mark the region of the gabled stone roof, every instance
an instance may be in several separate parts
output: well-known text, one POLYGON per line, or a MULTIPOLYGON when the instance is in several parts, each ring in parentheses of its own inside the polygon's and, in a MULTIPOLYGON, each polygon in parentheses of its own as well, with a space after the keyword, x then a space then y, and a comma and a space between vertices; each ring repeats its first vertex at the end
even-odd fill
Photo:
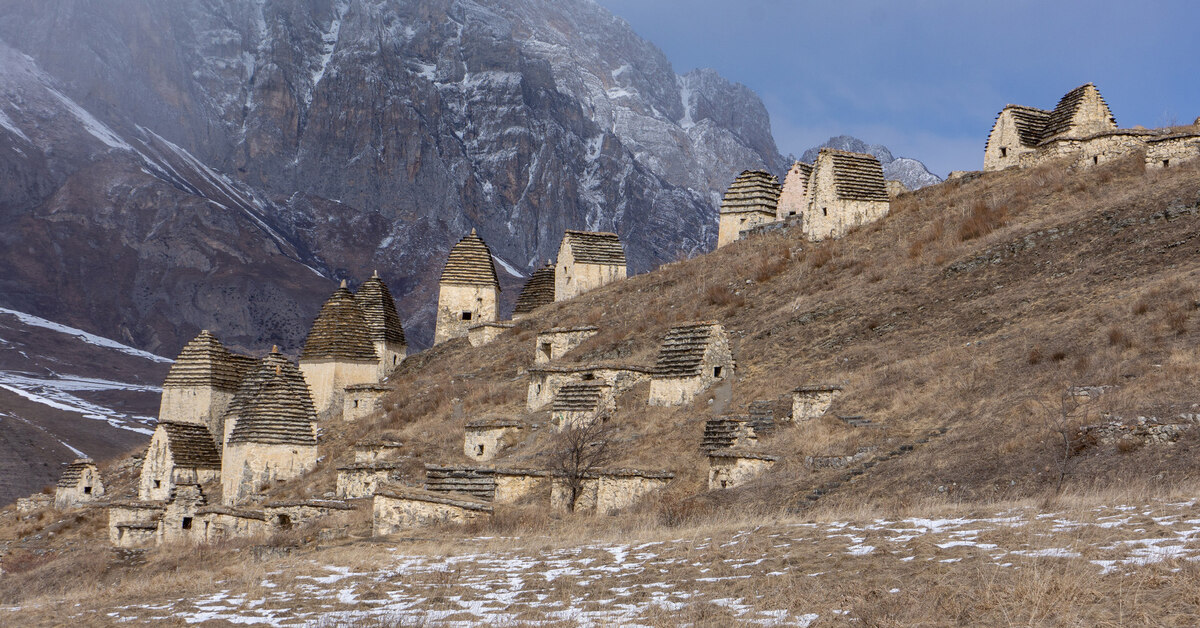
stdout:
POLYGON ((90 467, 95 467, 94 461, 90 459, 77 459, 65 468, 56 485, 61 488, 72 488, 77 486, 83 475, 84 470, 90 467))
POLYGON ((1092 83, 1087 83, 1072 90, 1062 97, 1056 107, 1047 119, 1043 130, 1042 141, 1048 140, 1056 136, 1069 131, 1075 115, 1089 90, 1095 90, 1096 95, 1108 113, 1108 120, 1113 128, 1117 126, 1116 121, 1099 91, 1092 83))
POLYGON ((394 300, 387 286, 376 272, 363 283, 355 295, 369 328, 371 340, 407 344, 401 320, 397 311, 394 300))
POLYGON ((527 281, 518 297, 513 314, 522 314, 531 312, 539 307, 553 303, 555 298, 555 264, 548 263, 544 266, 536 270, 527 281))
POLYGON ((721 203, 720 213, 731 213, 757 211, 775 213, 782 188, 776 176, 764 171, 746 170, 741 173, 729 187, 721 203))
POLYGON ((837 197, 842 200, 889 201, 881 164, 873 155, 836 150, 826 148, 820 151, 831 155, 834 172, 834 183, 837 197))
POLYGON ((315 429, 316 415, 309 389, 299 369, 275 350, 261 361, 260 367, 248 376, 230 404, 226 420, 234 419, 234 425, 228 440, 228 444, 241 443, 316 445, 315 429))
POLYGON ((450 252, 440 280, 442 284, 477 286, 494 286, 499 290, 499 282, 490 250, 473 228, 470 233, 459 241, 450 252))
POLYGON ((184 423, 167 421, 158 423, 158 427, 165 431, 167 438, 167 444, 176 467, 203 469, 221 469, 221 460, 213 436, 206 426, 198 424, 184 423))
POLYGON ((702 364, 705 353, 716 334, 718 322, 698 322, 681 325, 670 329, 665 337, 656 361, 654 375, 658 377, 694 377, 702 374, 702 364))
POLYGON ((172 365, 164 382, 164 387, 210 386, 219 390, 236 391, 242 379, 257 361, 252 357, 235 354, 227 350, 209 330, 203 330, 182 349, 177 359, 172 365))
POLYGON ((615 233, 601 232, 590 232, 568 230, 564 233, 563 241, 571 246, 572 253, 576 262, 584 264, 613 265, 625 266, 626 262, 625 254, 619 238, 615 233))
POLYGON ((595 412, 600 406, 607 392, 612 387, 604 382, 589 381, 570 383, 561 386, 555 395, 552 406, 552 412, 595 412))
POLYGON ((306 360, 334 359, 372 361, 378 360, 372 340, 372 333, 359 303, 343 281, 341 286, 336 290, 323 306, 306 339, 301 359, 306 360))
POLYGON ((1021 146, 1034 147, 1039 144, 1043 136, 1047 122, 1051 114, 1049 111, 1036 108, 1017 105, 1009 105, 1004 109, 1012 112, 1012 117, 1017 130, 1021 146))

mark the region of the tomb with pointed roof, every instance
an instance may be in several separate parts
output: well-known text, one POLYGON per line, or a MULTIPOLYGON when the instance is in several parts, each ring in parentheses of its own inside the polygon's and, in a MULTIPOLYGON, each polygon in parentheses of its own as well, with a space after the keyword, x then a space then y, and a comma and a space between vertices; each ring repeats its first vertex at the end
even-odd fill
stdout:
POLYGON ((318 413, 323 415, 342 408, 344 388, 350 385, 379 382, 379 357, 376 351, 373 332, 360 302, 349 290, 344 280, 324 304, 307 337, 299 363, 312 394, 312 400, 318 413))
POLYGON ((811 164, 796 161, 787 174, 779 197, 776 214, 776 220, 782 221, 794 216, 799 216, 804 213, 808 200, 808 184, 813 168, 811 164))
POLYGON ((226 349, 210 331, 203 330, 183 348, 170 369, 164 382, 158 417, 160 421, 190 423, 207 426, 215 440, 222 432, 222 418, 243 377, 254 367, 256 360, 251 357, 237 354, 226 349))
POLYGON ((776 221, 777 217, 777 208, 782 189, 776 176, 768 172, 757 170, 746 170, 741 173, 730 186, 723 198, 719 211, 718 248, 740 239, 742 232, 760 225, 776 221))
POLYGON ((434 344, 467 336, 469 328, 479 324, 497 321, 500 286, 490 250, 473 228, 470 233, 459 241, 450 251, 439 282, 439 296, 436 316, 434 344))
POLYGON ((809 199, 802 221, 802 229, 807 239, 816 240, 840 237, 853 228, 881 219, 890 210, 890 201, 881 164, 874 155, 822 148, 814 164, 807 192, 809 199))
POLYGON ((57 481, 54 502, 56 508, 61 509, 74 508, 97 500, 104 495, 104 487, 98 467, 93 460, 86 458, 80 458, 75 460, 65 468, 57 481))
POLYGON ((532 273, 519 294, 513 314, 513 318, 517 319, 532 312, 538 308, 553 303, 555 299, 555 266, 553 262, 549 262, 532 273))
POLYGON ((554 274, 554 297, 556 301, 566 300, 620 279, 626 278, 627 270, 625 253, 619 237, 614 233, 567 230, 562 238, 557 256, 554 274))
POLYGON ((221 457, 213 436, 206 426, 172 421, 159 421, 143 459, 138 489, 138 497, 142 500, 168 500, 176 484, 203 484, 216 481, 220 478, 221 457))
POLYGON ((407 345, 402 323, 393 298, 388 287, 377 271, 359 287, 355 295, 365 319, 376 354, 379 359, 379 379, 385 378, 404 360, 407 354, 407 345))

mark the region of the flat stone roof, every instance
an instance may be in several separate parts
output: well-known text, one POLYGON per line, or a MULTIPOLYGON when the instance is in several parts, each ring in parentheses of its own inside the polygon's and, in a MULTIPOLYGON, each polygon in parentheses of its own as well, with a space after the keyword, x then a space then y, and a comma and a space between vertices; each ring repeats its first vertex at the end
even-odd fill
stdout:
POLYGON ((779 461, 779 456, 762 453, 738 450, 727 449, 711 452, 707 455, 712 458, 755 459, 769 461, 779 461))
POLYGON ((363 383, 345 386, 344 390, 348 392, 366 392, 370 391, 381 392, 386 392, 392 389, 385 385, 373 383, 363 383))
POLYGON ((611 370, 626 371, 647 374, 652 374, 654 371, 653 367, 623 364, 590 364, 588 365, 542 365, 530 366, 527 370, 531 373, 537 372, 546 373, 572 373, 587 372, 599 370, 611 370))
POLYGON ((374 462, 358 462, 336 467, 336 471, 362 471, 366 470, 373 471, 381 471, 397 469, 403 467, 404 463, 396 461, 378 461, 374 462))
POLYGON ((435 492, 415 488, 387 485, 376 488, 375 496, 395 499, 426 502, 452 506, 470 510, 489 513, 493 511, 491 504, 485 501, 463 494, 435 492))
POLYGON ((598 331, 600 329, 596 326, 586 325, 585 326, 571 327, 558 327, 552 328, 538 332, 538 336, 545 334, 574 333, 575 332, 598 331))
POLYGON ((353 506, 344 501, 336 500, 289 500, 266 503, 263 507, 264 509, 297 507, 323 508, 341 510, 354 510, 353 506))
POLYGON ((510 322, 497 321, 495 322, 482 322, 468 327, 468 330, 473 330, 488 327, 493 327, 505 329, 513 328, 516 325, 510 322))
POLYGON ((198 509, 196 515, 209 514, 217 514, 263 521, 267 521, 268 517, 264 512, 255 510, 241 509, 218 505, 214 505, 198 509))
POLYGON ((511 427, 520 428, 525 427, 524 423, 520 420, 504 418, 487 418, 468 422, 465 426, 468 429, 505 428, 511 427))

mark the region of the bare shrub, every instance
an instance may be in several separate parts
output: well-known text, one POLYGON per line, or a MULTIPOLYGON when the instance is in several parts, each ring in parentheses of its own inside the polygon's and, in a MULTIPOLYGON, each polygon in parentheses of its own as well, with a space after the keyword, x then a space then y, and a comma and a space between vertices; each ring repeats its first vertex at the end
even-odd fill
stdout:
POLYGON ((559 477, 569 492, 568 508, 574 512, 575 504, 581 493, 585 479, 599 469, 616 459, 617 453, 611 445, 614 428, 606 415, 598 414, 595 418, 582 424, 575 424, 567 427, 555 437, 549 457, 551 470, 559 477))
POLYGON ((1044 359, 1042 348, 1038 345, 1034 345, 1030 350, 1027 357, 1027 362, 1032 365, 1038 364, 1044 359))
POLYGON ((1107 332, 1107 336, 1110 346, 1125 348, 1129 348, 1133 346, 1133 342, 1129 335, 1122 329, 1116 326, 1111 326, 1107 332))

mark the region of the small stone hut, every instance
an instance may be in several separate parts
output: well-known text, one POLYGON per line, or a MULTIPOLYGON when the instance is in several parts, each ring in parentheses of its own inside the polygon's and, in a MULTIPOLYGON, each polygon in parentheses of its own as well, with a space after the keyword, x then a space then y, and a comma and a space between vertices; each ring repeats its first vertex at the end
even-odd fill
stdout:
POLYGON ((523 287, 515 306, 512 319, 518 319, 533 312, 538 308, 555 302, 555 266, 553 262, 548 262, 544 266, 534 271, 523 287))
POLYGON ((802 216, 807 208, 808 200, 807 190, 813 166, 796 160, 786 176, 778 201, 776 219, 782 221, 795 216, 802 216))
MULTIPOLYGON (((573 512, 591 512, 607 514, 632 506, 649 494, 665 488, 674 477, 673 473, 666 471, 649 471, 630 469, 617 469, 615 470, 603 470, 586 474, 573 508, 573 512)), ((557 510, 570 510, 570 488, 562 477, 552 479, 551 508, 557 510)))
POLYGON ((290 500, 270 502, 263 505, 262 509, 267 518, 268 523, 278 530, 288 530, 296 526, 334 515, 354 510, 353 506, 344 501, 338 500, 310 499, 308 500, 290 500))
POLYGON ((197 524, 197 511, 208 503, 200 485, 179 483, 174 488, 163 512, 158 521, 158 527, 156 531, 156 542, 159 544, 203 540, 203 532, 197 524))
POLYGON ((1042 139, 1042 134, 1051 112, 1038 108, 1009 104, 998 114, 985 148, 984 171, 999 170, 1020 165, 1020 155, 1036 151, 1042 139))
POLYGON ((375 351, 379 359, 379 370, 377 379, 381 380, 387 377, 405 358, 407 354, 406 339, 400 317, 393 298, 388 287, 379 276, 377 271, 359 287, 355 295, 367 324, 375 351))
POLYGON ((555 267, 555 301, 561 301, 569 299, 617 280, 626 278, 627 272, 625 252, 617 234, 602 232, 590 232, 567 230, 560 244, 555 267))
POLYGON ((1146 148, 1145 165, 1147 170, 1165 169, 1189 161, 1200 158, 1200 134, 1193 133, 1173 134, 1146 139, 1146 148))
POLYGON ((98 468, 93 460, 86 458, 78 458, 66 467, 57 482, 54 503, 57 509, 68 509, 77 507, 84 504, 94 502, 104 495, 104 486, 98 468))
POLYGON ((503 322, 484 322, 472 326, 468 328, 468 339, 472 347, 483 346, 493 341, 506 331, 514 327, 513 323, 503 322))
POLYGON ((231 406, 235 406, 236 414, 223 454, 221 475, 224 505, 238 505, 261 488, 274 482, 290 480, 310 470, 317 461, 316 413, 303 377, 295 365, 279 354, 274 352, 263 359, 261 367, 249 377, 231 406))
MULTIPOLYGON (((1072 90, 1062 97, 1052 111, 1018 105, 1008 105, 998 115, 985 147, 984 171, 993 171, 1015 166, 1030 166, 1043 157, 1056 157, 1082 148, 1079 141, 1094 138, 1119 131, 1118 126, 1106 102, 1094 84, 1087 83, 1072 90)), ((1126 139, 1117 138, 1117 142, 1105 141, 1098 142, 1096 148, 1120 143, 1127 148, 1136 148, 1139 143, 1136 138, 1126 139)), ((1095 154, 1094 162, 1099 164, 1101 155, 1095 154)))
POLYGON ((369 416, 373 413, 382 409, 382 400, 390 389, 385 385, 370 383, 346 386, 344 390, 342 418, 345 421, 355 421, 369 416))
POLYGON ((812 171, 808 192, 810 200, 802 224, 804 235, 812 241, 843 236, 851 228, 881 219, 890 210, 890 202, 880 162, 873 155, 823 148, 819 153, 812 171))
POLYGON ((758 436, 753 427, 750 417, 746 415, 725 415, 707 420, 700 448, 705 453, 738 447, 745 448, 757 445, 758 436))
POLYGON ((560 388, 566 384, 576 382, 600 381, 612 386, 614 395, 618 395, 638 384, 649 380, 655 369, 634 365, 597 364, 572 366, 536 365, 529 368, 530 381, 527 391, 527 400, 526 409, 531 412, 542 410, 552 403, 560 388))
POLYGON ((453 523, 463 523, 477 518, 490 516, 493 511, 491 503, 466 495, 457 495, 389 485, 377 489, 373 499, 373 534, 379 536, 391 534, 407 528, 453 523))
POLYGON ((308 335, 299 362, 300 370, 308 384, 316 411, 321 414, 342 408, 343 392, 346 386, 379 382, 380 359, 376 352, 373 335, 359 302, 347 288, 345 280, 323 306, 308 335))
POLYGON ((500 286, 491 253, 485 242, 473 230, 459 241, 450 252, 439 283, 439 296, 434 341, 434 345, 453 339, 467 336, 470 327, 480 323, 497 321, 500 286))
POLYGON ((834 401, 842 393, 842 387, 834 384, 812 384, 798 387, 793 390, 792 397, 792 421, 806 421, 821 417, 828 412, 834 401))
POLYGON ((378 487, 402 480, 405 466, 403 462, 380 460, 357 462, 337 467, 336 495, 338 499, 356 499, 372 497, 378 487))
POLYGON ((168 500, 177 484, 201 484, 219 480, 221 467, 221 457, 212 434, 204 425, 167 421, 159 421, 144 456, 137 494, 141 500, 168 500))
POLYGON ((218 442, 223 432, 223 417, 243 378, 257 363, 256 359, 228 351, 209 330, 203 330, 183 348, 170 369, 164 382, 158 418, 162 421, 205 425, 218 442))
POLYGON ((604 414, 615 409, 615 397, 612 386, 601 381, 588 381, 565 384, 559 389, 552 404, 551 424, 560 431, 574 427, 583 427, 598 419, 602 419, 604 414))
POLYGON ((165 509, 165 502, 129 501, 117 501, 108 503, 108 534, 110 543, 114 546, 124 548, 140 547, 154 542, 159 522, 165 509))
POLYGON ((709 321, 684 324, 670 329, 661 346, 651 380, 649 404, 653 406, 670 406, 688 404, 696 395, 716 382, 732 377, 735 366, 727 333, 721 324, 709 321))
POLYGON ((782 189, 776 176, 764 171, 746 170, 741 173, 729 187, 722 201, 719 212, 718 248, 740 239, 742 231, 776 220, 778 203, 782 189))
POLYGON ((583 326, 570 328, 554 328, 537 333, 536 338, 534 364, 546 364, 561 357, 572 350, 585 341, 598 333, 598 328, 594 326, 583 326))
POLYGON ((516 444, 521 438, 521 434, 524 430, 524 424, 518 420, 501 418, 493 418, 468 422, 465 427, 463 454, 469 458, 478 461, 487 461, 496 457, 504 450, 516 444))
POLYGON ((426 477, 424 489, 434 493, 452 495, 466 495, 493 504, 512 504, 526 500, 549 504, 551 497, 551 473, 544 470, 467 466, 452 466, 426 465, 426 477))
POLYGON ((771 467, 778 460, 777 456, 741 450, 723 450, 709 453, 709 490, 732 488, 742 485, 759 476, 771 467))

